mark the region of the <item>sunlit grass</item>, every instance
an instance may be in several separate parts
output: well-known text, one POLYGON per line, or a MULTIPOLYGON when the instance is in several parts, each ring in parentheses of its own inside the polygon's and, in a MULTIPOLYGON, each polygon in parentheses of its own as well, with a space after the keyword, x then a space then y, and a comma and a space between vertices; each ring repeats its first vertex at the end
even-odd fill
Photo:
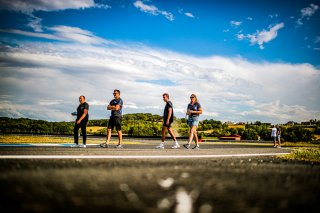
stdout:
MULTIPOLYGON (((40 136, 20 135, 0 135, 0 143, 5 144, 14 144, 21 143, 19 144, 30 143, 58 143, 56 144, 63 143, 72 143, 74 142, 73 137, 52 136, 46 136, 42 135, 40 136)), ((89 137, 87 140, 87 144, 97 144, 105 142, 106 139, 103 137, 99 138, 91 139, 89 137)), ((122 143, 127 144, 141 144, 141 142, 133 141, 125 141, 122 143)), ((110 144, 117 144, 117 140, 111 140, 110 144)), ((79 143, 82 143, 82 139, 81 136, 79 139, 79 143)))
POLYGON ((287 155, 279 156, 280 158, 290 160, 298 160, 310 162, 320 162, 320 148, 318 147, 312 147, 314 148, 309 147, 307 148, 298 148, 293 150, 292 153, 291 153, 287 155))
POLYGON ((36 136, 22 135, 24 136, 16 135, 1 135, 0 138, 0 143, 73 143, 73 138, 66 137, 52 136, 36 136))
POLYGON ((297 143, 289 142, 285 142, 281 144, 283 145, 281 146, 290 147, 320 147, 320 144, 316 144, 301 142, 295 142, 297 143))

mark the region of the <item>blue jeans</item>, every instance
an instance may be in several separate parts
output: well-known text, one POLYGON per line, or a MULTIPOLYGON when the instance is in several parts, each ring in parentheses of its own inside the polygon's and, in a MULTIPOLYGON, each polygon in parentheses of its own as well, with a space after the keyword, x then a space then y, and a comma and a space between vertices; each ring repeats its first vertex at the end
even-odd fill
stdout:
POLYGON ((190 127, 195 126, 197 127, 199 123, 199 117, 197 116, 192 116, 188 118, 188 124, 190 127))

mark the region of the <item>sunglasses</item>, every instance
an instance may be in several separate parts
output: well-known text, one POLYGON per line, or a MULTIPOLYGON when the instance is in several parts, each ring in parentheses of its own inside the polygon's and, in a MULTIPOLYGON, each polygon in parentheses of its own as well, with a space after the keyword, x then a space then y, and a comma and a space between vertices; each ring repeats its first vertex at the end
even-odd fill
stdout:
POLYGON ((189 97, 192 98, 196 98, 194 97, 189 97))

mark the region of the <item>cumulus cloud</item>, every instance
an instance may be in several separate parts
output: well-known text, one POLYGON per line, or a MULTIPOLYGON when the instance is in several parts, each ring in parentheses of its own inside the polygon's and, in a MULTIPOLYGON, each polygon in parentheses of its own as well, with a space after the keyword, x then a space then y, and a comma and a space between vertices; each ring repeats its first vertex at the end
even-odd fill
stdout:
POLYGON ((179 117, 184 117, 189 95, 195 93, 203 107, 204 112, 201 118, 210 118, 219 120, 246 121, 285 122, 289 120, 301 121, 315 118, 319 119, 319 111, 320 70, 308 64, 270 63, 266 62, 258 63, 251 62, 239 57, 233 58, 217 56, 203 57, 198 57, 181 54, 165 50, 160 50, 134 44, 95 45, 41 42, 20 42, 12 46, 6 44, 6 48, 0 48, 1 91, 0 102, 1 116, 25 117, 49 120, 72 120, 70 113, 76 110, 79 95, 85 95, 90 105, 90 118, 104 118, 108 116, 105 106, 113 97, 112 93, 114 88, 121 89, 121 96, 124 101, 124 113, 148 112, 162 115, 164 104, 161 97, 164 92, 168 92, 174 105, 175 115, 179 117), (161 84, 158 82, 171 82, 161 84))
POLYGON ((162 15, 170 21, 173 21, 174 19, 174 17, 172 13, 166 11, 160 10, 155 6, 153 5, 148 5, 144 3, 141 1, 135 1, 133 4, 135 7, 139 9, 143 12, 151 14, 156 16, 160 14, 162 15))
POLYGON ((305 19, 309 20, 316 12, 319 8, 319 6, 314 4, 310 4, 310 6, 305 8, 302 8, 300 12, 301 12, 300 16, 296 22, 299 25, 303 25, 303 22, 301 22, 305 19))
POLYGON ((260 49, 264 49, 263 43, 267 43, 274 39, 278 36, 278 30, 279 30, 284 27, 284 23, 280 23, 278 24, 277 24, 272 27, 270 25, 269 30, 262 29, 264 30, 261 31, 257 30, 257 32, 253 34, 249 34, 245 35, 241 33, 237 34, 236 36, 238 40, 241 40, 248 39, 252 45, 258 44, 260 49))

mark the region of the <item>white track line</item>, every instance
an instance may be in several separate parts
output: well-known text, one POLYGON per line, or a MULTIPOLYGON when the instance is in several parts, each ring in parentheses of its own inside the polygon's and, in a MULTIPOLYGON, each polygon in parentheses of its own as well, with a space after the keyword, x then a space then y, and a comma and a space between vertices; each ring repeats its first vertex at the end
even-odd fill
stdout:
POLYGON ((251 157, 260 156, 271 156, 280 155, 291 154, 289 153, 262 153, 260 154, 236 154, 214 155, 165 155, 143 156, 139 155, 135 156, 113 155, 4 155, 0 156, 0 159, 167 159, 188 158, 213 158, 234 157, 248 157, 253 156, 251 157))

